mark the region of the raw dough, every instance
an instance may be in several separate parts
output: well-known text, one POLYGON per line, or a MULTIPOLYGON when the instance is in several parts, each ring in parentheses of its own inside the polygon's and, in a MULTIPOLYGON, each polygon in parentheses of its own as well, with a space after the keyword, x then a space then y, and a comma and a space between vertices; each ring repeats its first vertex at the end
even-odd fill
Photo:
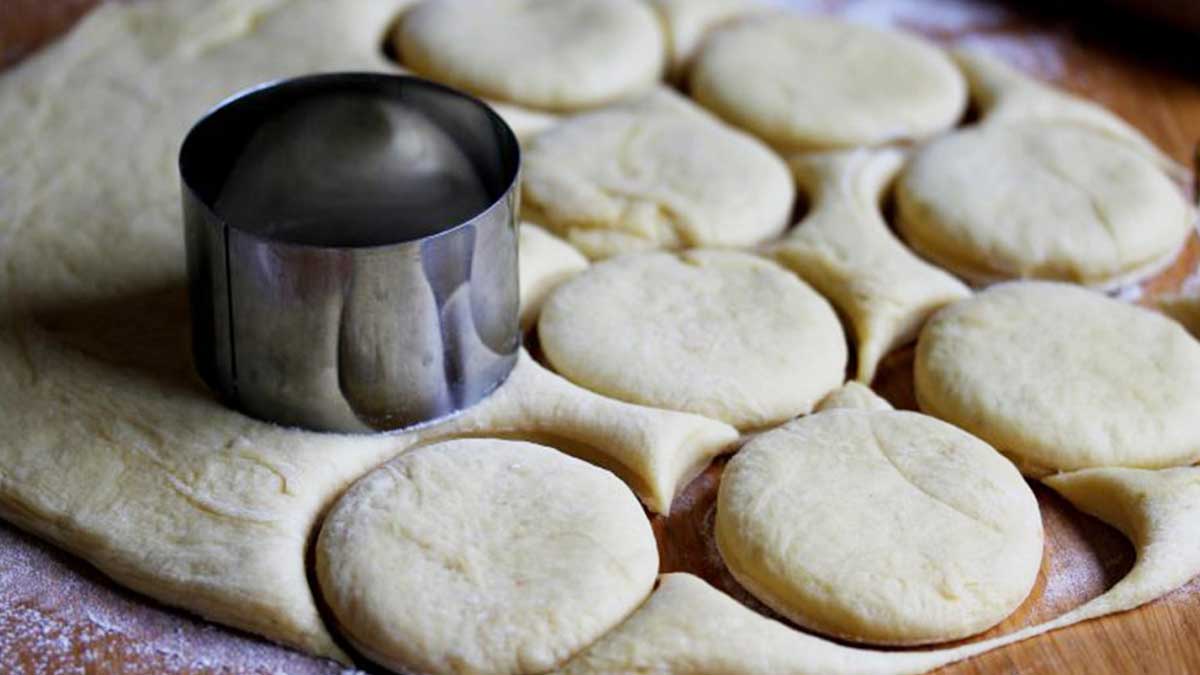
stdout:
POLYGON ((1187 178, 1188 171, 1163 153, 1138 130, 1107 109, 1093 102, 1057 89, 1023 73, 998 60, 960 48, 951 54, 966 77, 972 98, 979 108, 984 122, 991 124, 1037 122, 1084 127, 1124 144, 1144 155, 1176 178, 1187 178))
POLYGON ((914 340, 925 320, 944 305, 968 296, 971 291, 955 278, 921 260, 896 239, 880 212, 880 199, 904 161, 904 153, 894 149, 874 151, 860 150, 802 155, 791 160, 792 169, 809 198, 810 210, 800 224, 772 248, 773 256, 830 299, 852 326, 857 348, 857 380, 870 384, 882 359, 889 351, 914 340))
POLYGON ((72 307, 45 319, 55 330, 26 325, 0 329, 0 516, 87 560, 119 583, 162 602, 314 654, 344 659, 319 618, 307 580, 304 562, 308 533, 319 514, 353 479, 413 443, 410 436, 338 436, 287 430, 236 414, 218 403, 191 372, 186 299, 181 291, 120 298, 111 304, 72 307))
POLYGON ((544 368, 523 350, 511 375, 495 393, 464 414, 445 423, 419 432, 422 442, 462 436, 502 436, 542 442, 613 471, 629 484, 652 512, 668 514, 674 495, 721 453, 730 450, 737 439, 737 430, 725 424, 696 415, 640 406, 605 397, 578 386, 544 368))
POLYGON ((727 126, 676 94, 661 89, 639 100, 574 117, 532 140, 523 158, 523 215, 558 233, 590 257, 598 258, 633 250, 698 246, 749 246, 781 234, 790 220, 796 190, 784 162, 756 139, 727 126))
POLYGON ((918 343, 915 368, 916 395, 922 409, 983 438, 1012 458, 1029 476, 1099 466, 1155 468, 1193 463, 1200 458, 1200 345, 1174 322, 1153 312, 1074 286, 1044 282, 1015 282, 999 285, 941 311, 925 326, 918 343))
POLYGON ((914 249, 974 284, 1014 278, 1035 278, 1076 282, 1106 288, 1156 272, 1173 259, 1191 231, 1195 215, 1179 188, 1151 161, 1125 143, 1080 125, 1036 122, 1030 123, 987 123, 940 138, 919 150, 902 174, 897 185, 898 229, 914 249))
POLYGON ((472 0, 426 0, 408 10, 398 26, 393 40, 402 63, 421 75, 482 96, 537 109, 567 111, 597 106, 650 89, 664 71, 665 44, 658 18, 647 5, 637 0, 500 0, 482 3, 472 0))
POLYGON ((649 0, 661 17, 668 39, 669 63, 669 75, 674 80, 682 80, 702 42, 715 26, 751 12, 764 9, 757 0, 649 0))
POLYGON ((520 323, 523 329, 528 329, 535 323, 545 300, 556 287, 587 267, 588 261, 579 251, 557 237, 534 225, 523 223, 519 227, 519 265, 520 323))
POLYGON ((840 324, 828 303, 797 278, 769 261, 739 251, 693 250, 677 254, 655 253, 623 256, 599 263, 559 288, 545 304, 538 328, 542 349, 553 368, 576 383, 603 394, 645 405, 691 412, 722 420, 742 430, 763 427, 809 412, 819 400, 843 383, 847 352, 840 324))
POLYGON ((880 652, 848 647, 799 632, 755 613, 690 574, 664 574, 656 591, 631 617, 569 663, 560 672, 570 675, 616 675, 634 672, 685 675, 914 675, 1099 616, 1130 610, 1164 595, 1200 574, 1200 467, 1157 471, 1122 469, 1093 469, 1053 477, 1046 482, 1078 508, 1110 523, 1129 537, 1137 549, 1137 561, 1131 572, 1106 593, 1051 621, 996 638, 953 648, 921 652, 880 652))
POLYGON ((737 126, 743 127, 775 146, 790 151, 881 144, 896 141, 925 138, 955 124, 965 108, 967 93, 964 79, 949 58, 935 46, 909 36, 823 18, 804 17, 793 14, 768 14, 740 20, 711 34, 699 52, 690 76, 691 92, 701 104, 737 126))
POLYGON ((505 674, 542 673, 561 664, 624 619, 650 594, 658 569, 657 541, 639 504, 627 487, 610 473, 544 446, 520 442, 478 439, 435 444, 410 452, 367 475, 338 500, 323 524, 316 546, 316 568, 321 592, 347 637, 372 660, 397 672, 505 674))
POLYGON ((979 633, 1002 621, 1022 603, 1035 583, 1042 558, 1043 530, 1036 499, 1015 467, 982 441, 944 422, 914 412, 842 409, 805 417, 752 439, 727 465, 719 489, 714 535, 723 559, 737 580, 763 602, 803 627, 852 641, 896 645, 923 644, 953 640, 979 633))
POLYGON ((815 408, 815 412, 842 409, 853 409, 873 411, 882 411, 894 409, 890 402, 878 395, 867 386, 855 381, 850 381, 824 398, 815 408))
MULTIPOLYGON (((353 480, 416 442, 412 435, 349 437, 287 430, 246 418, 220 406, 192 374, 176 158, 178 144, 193 121, 216 102, 236 91, 270 79, 322 70, 394 70, 377 48, 400 3, 391 0, 158 1, 150 3, 104 3, 69 35, 0 77, 0 322, 0 516, 88 560, 113 579, 150 597, 307 652, 343 659, 317 613, 303 567, 306 542, 318 514, 353 480)), ((644 483, 641 494, 665 512, 678 482, 736 439, 736 430, 715 421, 616 402, 579 390, 533 364, 533 387, 505 387, 478 416, 453 420, 464 433, 487 434, 481 414, 502 430, 545 429, 625 466, 644 483)))

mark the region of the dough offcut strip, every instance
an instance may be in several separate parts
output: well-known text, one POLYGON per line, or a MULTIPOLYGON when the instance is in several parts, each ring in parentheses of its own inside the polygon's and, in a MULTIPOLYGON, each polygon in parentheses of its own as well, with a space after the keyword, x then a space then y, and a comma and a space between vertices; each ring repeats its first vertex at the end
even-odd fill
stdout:
POLYGON ((969 296, 971 291, 954 277, 918 258, 897 239, 882 217, 879 200, 904 161, 904 154, 897 149, 859 150, 796 156, 789 164, 811 204, 808 214, 782 241, 771 248, 772 256, 826 296, 850 322, 857 347, 857 381, 870 384, 882 359, 888 352, 915 339, 926 319, 942 306, 969 296))
POLYGON ((758 614, 694 576, 680 573, 664 575, 650 599, 622 624, 560 670, 565 675, 615 675, 632 672, 707 675, 717 672, 727 675, 914 675, 1097 617, 1132 609, 1158 598, 1200 574, 1200 466, 1157 471, 1130 469, 1091 469, 1057 476, 1045 482, 1083 511, 1107 521, 1130 538, 1138 553, 1133 569, 1109 591, 1051 621, 996 638, 955 648, 918 652, 881 652, 845 646, 794 630, 758 614))

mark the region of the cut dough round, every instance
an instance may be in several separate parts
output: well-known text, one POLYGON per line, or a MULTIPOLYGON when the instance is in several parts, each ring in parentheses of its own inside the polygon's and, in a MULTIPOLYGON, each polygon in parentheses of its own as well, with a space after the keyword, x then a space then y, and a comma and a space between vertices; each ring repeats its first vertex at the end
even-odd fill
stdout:
POLYGON ((1035 583, 1042 555, 1042 526, 1036 499, 1014 466, 984 442, 948 424, 917 413, 893 411, 833 410, 801 419, 751 440, 727 465, 719 490, 715 535, 722 556, 734 577, 762 601, 801 626, 850 640, 882 644, 920 644, 956 639, 978 633, 1001 621, 1019 606, 1035 583))
POLYGON ((1084 128, 1067 124, 1019 124, 986 124, 938 139, 919 151, 898 179, 899 230, 913 248, 969 281, 985 283, 1014 278, 1039 278, 1108 287, 1151 272, 1174 257, 1190 232, 1193 214, 1182 193, 1151 160, 1121 142, 1084 128))
POLYGON ((525 442, 477 439, 433 444, 401 456, 359 481, 335 504, 323 526, 317 544, 317 571, 321 590, 345 635, 366 655, 396 672, 445 673, 539 673, 553 669, 616 625, 648 596, 658 570, 657 548, 649 523, 632 492, 610 473, 547 447, 525 442))
POLYGON ((773 263, 742 252, 696 250, 677 254, 657 253, 623 256, 597 264, 557 289, 544 306, 539 325, 541 347, 552 366, 570 380, 604 395, 640 404, 701 414, 746 430, 775 424, 806 412, 844 380, 848 349, 839 321, 827 301, 793 275, 773 263))
POLYGON ((710 35, 698 54, 690 77, 691 91, 699 102, 733 124, 749 130, 775 146, 789 151, 879 144, 906 139, 923 138, 954 125, 965 108, 967 96, 965 80, 947 56, 936 47, 909 36, 831 20, 787 15, 765 15, 739 21, 710 35))
POLYGON ((941 311, 924 327, 918 343, 915 368, 916 395, 922 409, 985 439, 1012 458, 1029 475, 1039 476, 1059 471, 1106 466, 1156 468, 1193 463, 1200 458, 1200 346, 1180 325, 1158 314, 1075 286, 1045 282, 1015 282, 999 285, 941 311))
POLYGON ((487 97, 540 109, 568 111, 597 106, 649 89, 664 71, 666 48, 659 20, 653 10, 639 0, 556 0, 552 2, 521 0, 425 0, 408 11, 400 22, 394 37, 401 63, 421 75, 487 97))
POLYGON ((783 233, 790 221, 796 188, 784 161, 756 139, 729 127, 686 100, 663 90, 635 102, 577 116, 538 136, 528 147, 523 159, 523 207, 529 216, 561 235, 593 259, 642 249, 699 246, 750 246, 783 233))

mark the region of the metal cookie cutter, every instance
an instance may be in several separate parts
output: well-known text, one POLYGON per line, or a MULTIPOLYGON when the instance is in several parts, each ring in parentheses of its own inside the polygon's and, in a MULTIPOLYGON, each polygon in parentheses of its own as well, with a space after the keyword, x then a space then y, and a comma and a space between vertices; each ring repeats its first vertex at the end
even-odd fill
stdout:
POLYGON ((387 74, 337 73, 269 83, 226 100, 199 121, 184 140, 179 156, 196 367, 204 380, 232 406, 261 419, 319 430, 351 432, 402 429, 448 416, 481 400, 504 381, 514 365, 519 347, 516 218, 519 152, 514 133, 490 108, 475 99, 428 81, 387 74))

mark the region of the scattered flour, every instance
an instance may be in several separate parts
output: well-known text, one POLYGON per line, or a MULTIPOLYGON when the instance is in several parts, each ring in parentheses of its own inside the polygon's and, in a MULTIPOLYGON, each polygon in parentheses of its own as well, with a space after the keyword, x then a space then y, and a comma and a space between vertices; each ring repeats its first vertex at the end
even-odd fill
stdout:
POLYGON ((118 588, 85 564, 0 522, 0 673, 28 675, 89 675, 111 671, 112 664, 120 664, 121 675, 234 675, 355 675, 336 663, 310 657, 223 629, 157 606, 148 600, 118 588))

